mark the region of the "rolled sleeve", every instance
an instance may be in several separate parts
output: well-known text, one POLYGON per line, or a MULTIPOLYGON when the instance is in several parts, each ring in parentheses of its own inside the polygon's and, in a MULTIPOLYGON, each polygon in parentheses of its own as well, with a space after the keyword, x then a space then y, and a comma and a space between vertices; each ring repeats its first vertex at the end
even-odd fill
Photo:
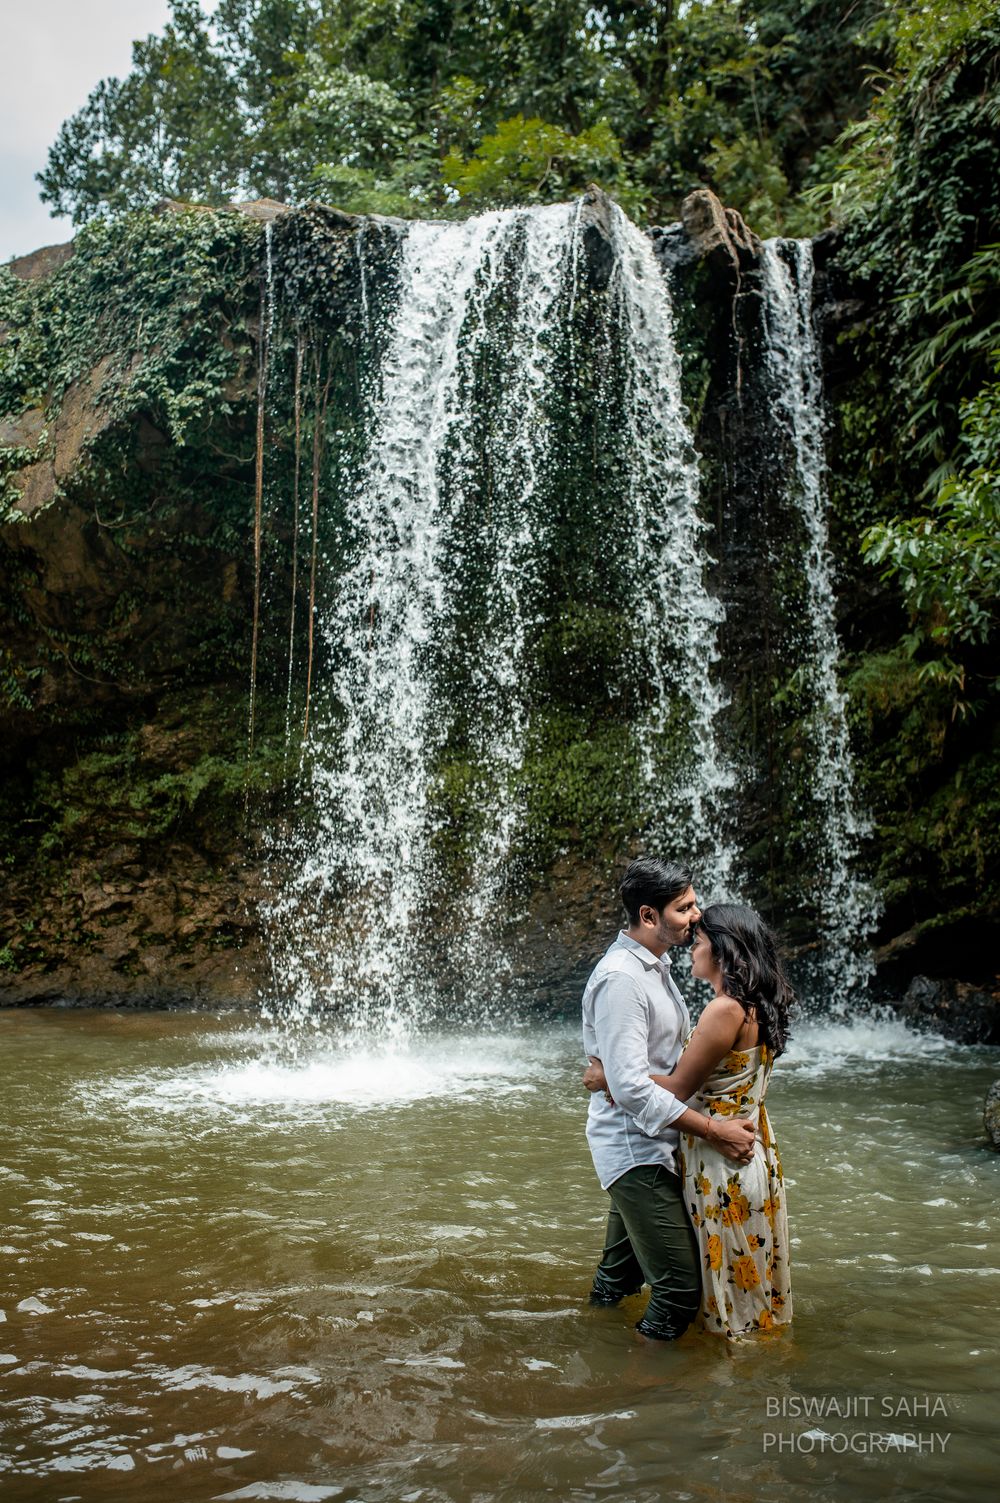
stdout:
POLYGON ((636 982, 624 972, 611 972, 603 981, 594 998, 594 1027, 598 1054, 603 1064, 610 1091, 616 1104, 631 1117, 637 1127, 649 1137, 659 1137, 686 1109, 686 1103, 652 1081, 649 1072, 649 1004, 636 982))

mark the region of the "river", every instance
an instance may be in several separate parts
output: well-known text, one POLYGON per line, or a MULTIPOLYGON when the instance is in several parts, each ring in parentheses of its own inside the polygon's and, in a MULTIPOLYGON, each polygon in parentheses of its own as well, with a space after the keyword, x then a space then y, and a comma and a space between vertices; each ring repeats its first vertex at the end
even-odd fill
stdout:
POLYGON ((984 1147, 980 1108, 998 1053, 911 1034, 896 1022, 803 1023, 773 1077, 768 1103, 788 1176, 796 1318, 789 1333, 747 1344, 695 1333, 670 1346, 640 1346, 632 1332, 642 1300, 608 1312, 585 1304, 606 1207, 585 1149, 577 1031, 572 1021, 436 1033, 371 1052, 314 1029, 290 1047, 279 1030, 233 1016, 47 1010, 0 1014, 4 1075, 0 1329, 0 1488, 11 1503, 239 1499, 389 1503, 508 1503, 552 1497, 585 1503, 752 1499, 994 1499, 1000 1467, 995 1380, 1000 1319, 1000 1158, 984 1147))

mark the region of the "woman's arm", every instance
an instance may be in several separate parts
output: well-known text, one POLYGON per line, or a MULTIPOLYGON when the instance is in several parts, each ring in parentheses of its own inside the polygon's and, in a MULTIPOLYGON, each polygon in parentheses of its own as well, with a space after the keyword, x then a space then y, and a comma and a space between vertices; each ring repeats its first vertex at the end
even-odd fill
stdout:
POLYGON ((678 1063, 669 1075, 652 1076, 657 1084, 666 1085, 678 1098, 687 1100, 696 1092, 734 1045, 746 1020, 746 1016, 739 1002, 727 996, 717 996, 706 1006, 678 1063))
MULTIPOLYGON (((731 997, 721 996, 714 999, 705 1008, 686 1048, 674 1069, 669 1074, 657 1073, 651 1076, 653 1081, 669 1090, 679 1099, 686 1100, 690 1098, 734 1045, 746 1019, 741 1005, 731 997)), ((600 1061, 593 1060, 584 1077, 584 1083, 589 1090, 606 1090, 607 1084, 600 1061)))

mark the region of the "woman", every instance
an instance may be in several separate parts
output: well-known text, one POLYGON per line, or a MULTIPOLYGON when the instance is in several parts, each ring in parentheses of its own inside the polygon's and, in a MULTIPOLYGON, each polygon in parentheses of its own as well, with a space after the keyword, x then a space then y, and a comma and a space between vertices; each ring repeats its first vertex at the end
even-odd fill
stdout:
MULTIPOLYGON (((773 935, 751 907, 718 903, 704 910, 692 949, 692 974, 712 985, 715 996, 706 1006, 672 1073, 651 1078, 707 1115, 750 1118, 758 1129, 751 1163, 738 1166, 691 1135, 681 1134, 679 1158, 687 1208, 698 1239, 702 1259, 703 1321, 708 1330, 734 1338, 769 1330, 791 1320, 787 1218, 781 1164, 763 1103, 773 1062, 784 1049, 793 994, 780 964, 773 935)), ((591 1065, 584 1080, 591 1090, 606 1087, 600 1065, 591 1065)))

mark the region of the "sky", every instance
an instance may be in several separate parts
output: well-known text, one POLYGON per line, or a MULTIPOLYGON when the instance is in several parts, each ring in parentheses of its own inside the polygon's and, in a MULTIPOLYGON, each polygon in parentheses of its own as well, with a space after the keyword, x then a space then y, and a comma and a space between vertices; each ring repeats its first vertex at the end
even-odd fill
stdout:
POLYGON ((71 221, 51 218, 47 207, 40 202, 34 174, 45 166, 48 151, 63 121, 81 107, 96 84, 106 76, 123 76, 130 69, 132 40, 162 29, 169 15, 168 0, 24 0, 6 7, 3 25, 5 64, 0 104, 0 262, 73 237, 71 221))

